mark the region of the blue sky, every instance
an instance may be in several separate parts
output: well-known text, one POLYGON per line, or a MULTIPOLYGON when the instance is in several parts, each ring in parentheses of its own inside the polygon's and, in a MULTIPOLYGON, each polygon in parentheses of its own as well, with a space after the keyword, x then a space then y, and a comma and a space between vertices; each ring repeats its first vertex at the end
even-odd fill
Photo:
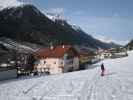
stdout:
POLYGON ((109 41, 110 40, 123 44, 129 40, 133 39, 133 0, 31 0, 31 2, 35 5, 43 12, 47 12, 47 11, 51 12, 58 13, 62 14, 68 20, 72 23, 80 26, 86 32, 97 38, 109 41))

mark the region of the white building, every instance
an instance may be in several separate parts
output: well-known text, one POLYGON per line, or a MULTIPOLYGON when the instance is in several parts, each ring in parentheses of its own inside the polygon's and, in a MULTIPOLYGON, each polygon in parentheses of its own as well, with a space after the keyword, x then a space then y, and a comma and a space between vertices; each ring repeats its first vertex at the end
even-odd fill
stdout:
POLYGON ((65 45, 61 46, 58 46, 54 48, 54 47, 44 49, 40 50, 35 53, 35 57, 37 60, 35 63, 34 69, 36 70, 34 71, 41 72, 48 72, 50 74, 55 74, 67 72, 77 70, 79 69, 79 59, 77 51, 71 46, 69 45, 65 45))

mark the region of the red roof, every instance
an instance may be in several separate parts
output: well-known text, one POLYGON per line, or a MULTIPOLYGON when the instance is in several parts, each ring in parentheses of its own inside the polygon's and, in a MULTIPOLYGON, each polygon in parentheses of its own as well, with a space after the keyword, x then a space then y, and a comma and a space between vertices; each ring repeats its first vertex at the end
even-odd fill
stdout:
POLYGON ((69 45, 65 45, 63 46, 59 46, 52 48, 54 49, 48 48, 46 48, 38 50, 35 54, 36 57, 39 58, 60 58, 64 56, 64 54, 71 50, 74 52, 74 56, 78 56, 78 54, 76 50, 71 46, 69 45))

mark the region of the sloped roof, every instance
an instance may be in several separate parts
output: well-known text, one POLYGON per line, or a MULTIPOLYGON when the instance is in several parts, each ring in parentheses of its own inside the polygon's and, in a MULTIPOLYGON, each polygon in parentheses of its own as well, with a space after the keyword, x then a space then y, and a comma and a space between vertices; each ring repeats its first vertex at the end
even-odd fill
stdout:
POLYGON ((35 54, 36 57, 39 58, 59 58, 63 57, 65 53, 66 53, 70 50, 72 50, 74 52, 75 56, 78 56, 78 54, 76 50, 70 45, 66 45, 62 46, 58 46, 53 48, 54 49, 48 48, 46 48, 38 50, 35 54))

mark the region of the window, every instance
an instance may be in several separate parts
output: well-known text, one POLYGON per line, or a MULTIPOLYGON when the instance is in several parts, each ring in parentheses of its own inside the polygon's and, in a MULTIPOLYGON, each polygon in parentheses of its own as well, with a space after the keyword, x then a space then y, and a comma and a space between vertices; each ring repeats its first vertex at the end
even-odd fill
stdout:
POLYGON ((51 65, 50 64, 46 64, 46 66, 48 69, 51 65))
POLYGON ((68 55, 66 52, 64 55, 64 59, 67 59, 68 55))
POLYGON ((63 62, 61 62, 61 65, 63 65, 63 62))
POLYGON ((72 59, 74 57, 72 55, 68 55, 67 53, 65 54, 64 55, 64 59, 72 59))
POLYGON ((46 62, 47 61, 44 61, 44 65, 46 62))

